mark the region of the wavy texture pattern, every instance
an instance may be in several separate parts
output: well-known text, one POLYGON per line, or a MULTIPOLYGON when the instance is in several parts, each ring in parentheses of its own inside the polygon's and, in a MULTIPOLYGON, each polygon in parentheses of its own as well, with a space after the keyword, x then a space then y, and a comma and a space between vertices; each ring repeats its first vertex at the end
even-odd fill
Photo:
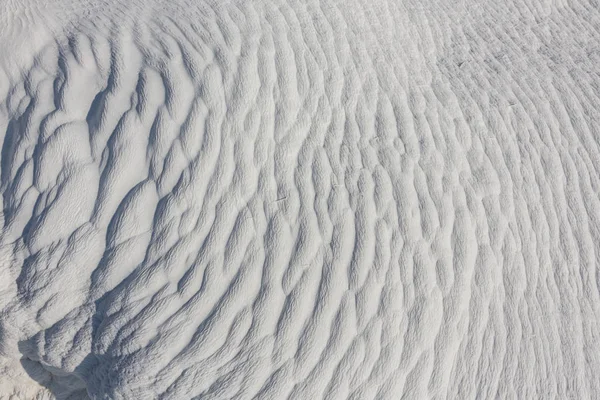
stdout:
POLYGON ((1 61, 0 98, 2 225, 0 240, 0 398, 143 399, 465 399, 600 398, 599 253, 600 218, 599 77, 600 10, 596 1, 428 1, 189 1, 133 3, 59 1, 50 5, 9 1, 3 5, 0 50, 14 55, 1 61))

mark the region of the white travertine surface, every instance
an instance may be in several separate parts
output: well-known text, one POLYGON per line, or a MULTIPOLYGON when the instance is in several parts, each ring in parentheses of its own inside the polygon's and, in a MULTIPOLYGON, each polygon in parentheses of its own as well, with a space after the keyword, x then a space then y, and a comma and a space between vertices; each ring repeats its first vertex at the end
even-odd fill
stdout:
POLYGON ((600 399, 600 339, 600 4, 595 0, 426 0, 228 0, 55 0, 3 0, 0 6, 0 399, 355 399, 600 399))

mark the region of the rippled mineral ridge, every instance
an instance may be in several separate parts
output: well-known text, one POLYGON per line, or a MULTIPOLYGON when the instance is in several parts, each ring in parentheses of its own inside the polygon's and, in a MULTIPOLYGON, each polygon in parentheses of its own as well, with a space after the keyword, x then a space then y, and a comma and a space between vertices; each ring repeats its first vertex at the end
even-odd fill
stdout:
POLYGON ((0 4, 0 399, 274 399, 401 399, 600 399, 600 6, 597 0, 372 0, 169 0, 2 0, 0 4))

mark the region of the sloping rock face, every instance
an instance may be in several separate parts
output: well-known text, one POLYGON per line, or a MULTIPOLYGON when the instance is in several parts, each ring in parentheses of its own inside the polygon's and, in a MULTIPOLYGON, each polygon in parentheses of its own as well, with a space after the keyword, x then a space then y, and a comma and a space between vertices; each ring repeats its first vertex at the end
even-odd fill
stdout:
POLYGON ((0 399, 469 399, 600 398, 600 305, 598 265, 600 261, 600 11, 595 1, 343 1, 71 1, 41 2, 9 0, 0 6, 0 399))

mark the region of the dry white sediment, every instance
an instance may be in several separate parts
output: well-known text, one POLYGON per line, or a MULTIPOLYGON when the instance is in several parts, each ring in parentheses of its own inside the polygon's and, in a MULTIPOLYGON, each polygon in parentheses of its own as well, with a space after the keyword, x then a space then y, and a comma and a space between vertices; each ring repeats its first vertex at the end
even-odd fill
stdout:
POLYGON ((596 1, 357 1, 72 1, 41 2, 9 0, 0 5, 0 205, 0 399, 191 399, 592 399, 600 397, 600 277, 600 148, 600 9, 596 1))

